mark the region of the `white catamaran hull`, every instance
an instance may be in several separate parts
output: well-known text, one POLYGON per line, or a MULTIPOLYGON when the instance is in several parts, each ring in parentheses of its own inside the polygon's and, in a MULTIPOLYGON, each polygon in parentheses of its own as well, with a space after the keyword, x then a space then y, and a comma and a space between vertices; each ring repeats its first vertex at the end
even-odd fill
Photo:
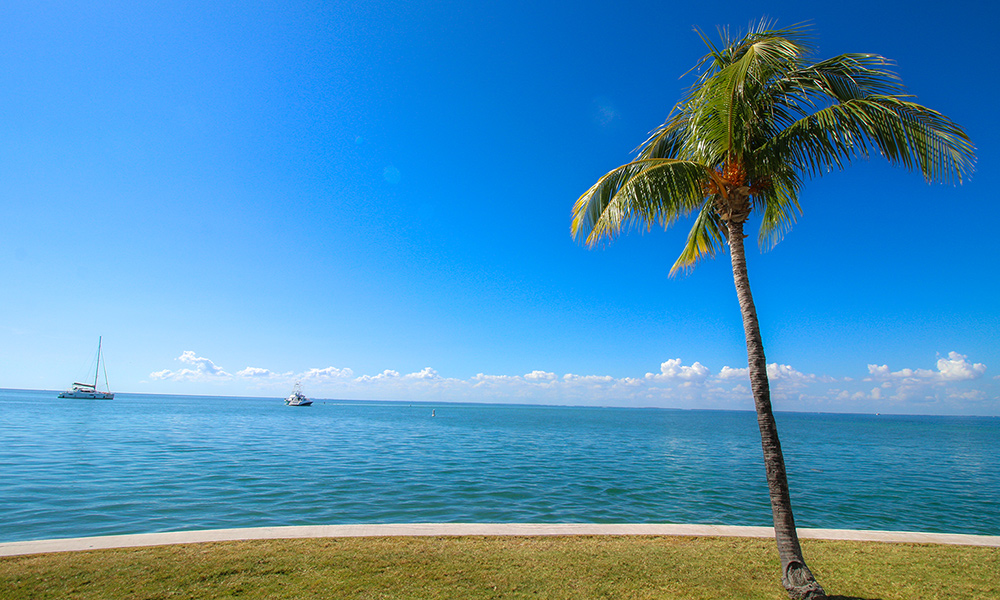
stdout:
POLYGON ((68 390, 70 391, 65 391, 59 394, 58 398, 98 399, 114 399, 114 393, 110 392, 91 391, 83 390, 68 390))

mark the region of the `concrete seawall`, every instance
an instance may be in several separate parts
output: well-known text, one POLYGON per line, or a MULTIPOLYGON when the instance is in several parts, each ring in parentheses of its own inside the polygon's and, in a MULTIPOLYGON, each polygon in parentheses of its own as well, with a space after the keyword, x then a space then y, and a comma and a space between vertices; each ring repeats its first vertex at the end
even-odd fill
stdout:
MULTIPOLYGON (((772 528, 710 525, 644 524, 487 524, 430 523, 426 524, 378 524, 266 527, 120 535, 0 543, 0 557, 45 553, 226 541, 302 538, 347 537, 436 536, 565 536, 572 535, 697 536, 752 537, 769 538, 774 536, 772 528)), ((1000 536, 905 532, 820 529, 798 529, 799 538, 807 539, 850 540, 880 542, 966 545, 1000 547, 1000 536)))

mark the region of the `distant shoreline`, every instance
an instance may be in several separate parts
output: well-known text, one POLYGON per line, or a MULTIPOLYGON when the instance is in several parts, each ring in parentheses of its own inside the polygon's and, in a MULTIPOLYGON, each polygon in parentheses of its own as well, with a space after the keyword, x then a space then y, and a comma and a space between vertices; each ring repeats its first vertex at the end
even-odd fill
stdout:
MULTIPOLYGON (((483 402, 439 400, 358 399, 344 398, 322 398, 309 396, 319 405, 331 403, 420 405, 428 407, 451 406, 484 406, 534 408, 558 408, 648 410, 682 412, 756 413, 752 407, 744 409, 710 408, 683 408, 677 407, 574 404, 483 402)), ((860 412, 811 411, 779 410, 772 411, 776 414, 865 416, 876 417, 910 417, 1000 419, 1000 415, 971 414, 860 412)), ((146 392, 132 392, 115 390, 115 394, 121 396, 188 398, 193 399, 209 399, 213 398, 231 400, 237 399, 271 401, 284 399, 282 395, 262 396, 212 394, 177 394, 146 392)), ((54 389, 6 388, 0 387, 0 392, 16 392, 49 393, 56 395, 62 391, 54 389)), ((115 400, 103 400, 109 402, 115 400)))

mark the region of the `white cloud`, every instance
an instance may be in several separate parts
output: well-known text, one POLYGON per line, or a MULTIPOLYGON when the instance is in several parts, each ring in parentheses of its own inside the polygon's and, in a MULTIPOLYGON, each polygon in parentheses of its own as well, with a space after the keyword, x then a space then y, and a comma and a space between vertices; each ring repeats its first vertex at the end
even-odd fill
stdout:
POLYGON ((237 376, 246 378, 261 379, 271 379, 290 376, 290 373, 280 374, 264 368, 252 367, 248 367, 236 373, 237 376))
POLYGON ((796 379, 809 378, 789 365, 774 363, 767 365, 767 374, 769 379, 777 380, 786 379, 796 379))
POLYGON ((430 367, 426 367, 418 372, 408 374, 404 376, 406 379, 426 381, 435 381, 443 379, 437 372, 437 371, 430 367))
POLYGON ((905 368, 898 371, 892 372, 887 365, 868 364, 869 376, 868 380, 899 380, 909 383, 934 383, 964 381, 979 378, 986 372, 986 366, 981 363, 969 363, 966 356, 953 351, 948 354, 948 358, 940 358, 937 362, 937 371, 926 369, 915 369, 905 368))
POLYGON ((832 390, 828 396, 828 400, 834 400, 841 403, 844 407, 849 403, 860 404, 864 406, 868 405, 872 401, 876 401, 882 399, 882 390, 879 388, 873 388, 868 391, 859 391, 853 392, 846 390, 832 390))
POLYGON ((524 378, 526 381, 539 382, 549 382, 557 380, 557 375, 554 373, 536 370, 525 375, 524 378))
MULTIPOLYGON (((769 383, 787 387, 791 386, 800 387, 811 383, 817 380, 817 376, 803 373, 786 364, 772 363, 765 366, 769 383)), ((719 381, 738 380, 749 380, 749 368, 732 368, 725 365, 716 376, 719 381)))
POLYGON ((338 368, 330 366, 323 369, 312 368, 298 375, 296 378, 303 381, 318 382, 339 381, 353 377, 353 371, 349 368, 338 368))
POLYGON ((154 380, 167 380, 172 379, 174 372, 168 369, 163 369, 165 370, 150 373, 150 378, 154 380))
POLYGON ((683 366, 680 358, 674 358, 666 361, 660 364, 661 372, 656 374, 650 372, 645 375, 646 379, 654 381, 674 381, 678 380, 686 382, 702 382, 709 376, 710 370, 699 362, 695 362, 692 366, 683 366))
POLYGON ((195 369, 183 369, 177 372, 167 369, 153 373, 149 376, 155 380, 190 381, 200 381, 229 379, 233 376, 218 366, 210 359, 196 356, 195 352, 189 350, 183 352, 176 360, 192 365, 195 369))
POLYGON ((845 378, 839 383, 849 389, 829 390, 827 398, 842 402, 834 407, 842 411, 852 410, 878 412, 893 412, 935 414, 996 414, 1000 408, 1000 391, 993 382, 975 383, 987 371, 984 364, 970 362, 967 357, 956 352, 950 352, 946 358, 939 358, 936 362, 936 369, 918 368, 904 368, 893 372, 888 365, 871 364, 867 366, 868 376, 857 384, 845 378), (866 383, 878 386, 868 392, 855 390, 866 383))
POLYGON ((562 379, 564 382, 577 384, 596 385, 605 385, 614 383, 617 380, 611 376, 588 375, 584 376, 573 374, 565 374, 562 379))
POLYGON ((987 394, 982 390, 968 390, 964 391, 958 391, 950 392, 947 396, 951 399, 969 401, 982 401, 987 400, 987 394))
POLYGON ((514 382, 519 380, 519 378, 515 376, 499 375, 489 375, 480 373, 472 378, 474 385, 479 386, 486 384, 501 383, 514 382))
POLYGON ((953 351, 948 354, 948 359, 940 358, 937 363, 938 369, 941 374, 942 379, 949 381, 957 381, 980 378, 986 371, 986 366, 981 363, 972 364, 967 361, 965 356, 953 351))
POLYGON ((888 365, 868 364, 868 369, 869 373, 872 377, 877 379, 891 376, 888 365))
POLYGON ((392 379, 398 379, 400 376, 399 372, 388 369, 374 376, 363 375, 354 380, 360 382, 365 382, 382 381, 392 379))
MULTIPOLYGON (((259 390, 283 394, 291 383, 302 381, 311 397, 490 402, 535 402, 561 404, 753 409, 748 369, 725 366, 715 374, 699 361, 685 366, 678 357, 661 362, 659 372, 636 377, 593 374, 556 373, 537 369, 522 375, 500 375, 481 373, 466 379, 446 378, 429 366, 406 375, 390 368, 374 375, 357 375, 348 367, 313 368, 297 374, 276 372, 262 367, 247 367, 233 376, 207 358, 185 350, 177 360, 190 367, 176 371, 165 369, 150 373, 150 380, 164 382, 203 381, 240 381, 259 390)), ((987 372, 984 364, 970 362, 966 356, 953 352, 937 360, 935 369, 904 369, 893 371, 886 365, 868 364, 867 377, 831 377, 804 373, 787 364, 773 363, 766 366, 775 410, 824 410, 862 412, 930 412, 940 414, 973 410, 978 414, 994 414, 1000 411, 1000 396, 995 378, 975 384, 987 372)))
POLYGON ((194 365, 197 372, 212 376, 221 376, 228 377, 231 376, 220 367, 215 365, 213 361, 207 358, 196 356, 194 351, 184 351, 178 359, 182 362, 194 365))
POLYGON ((717 377, 724 380, 731 379, 749 379, 749 368, 732 368, 728 366, 723 366, 717 377))

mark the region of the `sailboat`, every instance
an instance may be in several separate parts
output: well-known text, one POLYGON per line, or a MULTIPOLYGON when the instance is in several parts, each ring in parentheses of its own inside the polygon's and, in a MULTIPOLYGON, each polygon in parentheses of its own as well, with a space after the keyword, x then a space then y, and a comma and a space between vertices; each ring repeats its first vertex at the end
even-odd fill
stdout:
POLYGON ((74 382, 71 388, 59 394, 59 398, 105 399, 114 399, 114 393, 110 391, 107 379, 106 366, 104 370, 105 382, 105 387, 107 391, 100 391, 97 389, 98 377, 101 370, 102 356, 101 345, 102 347, 102 339, 100 336, 97 355, 97 362, 93 384, 87 383, 74 382))

